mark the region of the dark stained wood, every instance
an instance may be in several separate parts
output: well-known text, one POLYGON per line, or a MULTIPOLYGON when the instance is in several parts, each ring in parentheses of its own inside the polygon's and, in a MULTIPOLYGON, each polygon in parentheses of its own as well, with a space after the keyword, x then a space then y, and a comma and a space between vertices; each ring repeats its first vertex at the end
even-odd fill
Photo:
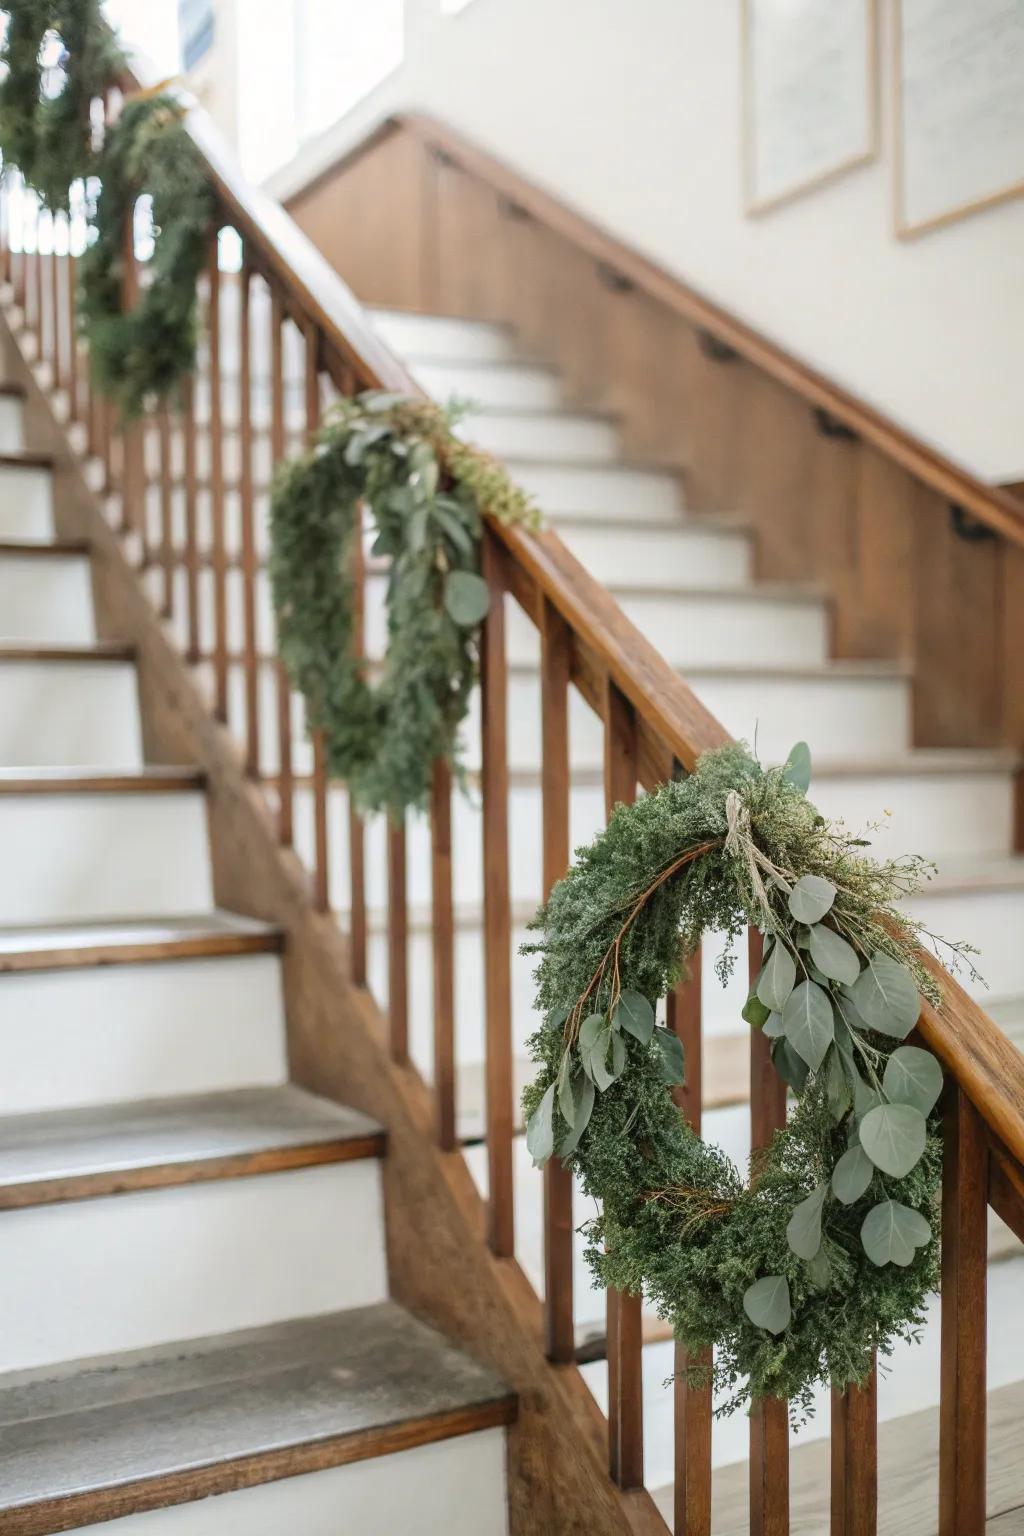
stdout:
POLYGON ((942 1207, 941 1363, 939 1469, 939 1536, 974 1536, 983 1528, 986 1512, 986 1357, 988 1140, 982 1118, 957 1084, 947 1084, 943 1115, 944 1145, 942 1207))
MULTIPOLYGON (((134 530, 139 540, 141 565, 148 564, 148 533, 146 511, 146 483, 144 443, 145 425, 143 418, 128 420, 120 411, 118 422, 121 454, 120 467, 121 526, 124 531, 134 530)), ((121 303, 124 312, 131 312, 138 303, 140 288, 134 241, 134 203, 125 214, 122 241, 121 303)))
POLYGON ((388 911, 387 928, 388 950, 388 1013, 390 1054, 395 1063, 406 1064, 409 1058, 408 934, 407 865, 407 848, 406 827, 404 819, 400 822, 389 821, 387 831, 388 875, 388 911))
POLYGON ((240 273, 239 288, 240 318, 239 333, 240 512, 242 553, 246 743, 246 769, 253 776, 260 772, 259 675, 257 660, 257 585, 258 566, 254 520, 251 349, 251 269, 247 260, 240 273))
POLYGON ((161 616, 166 619, 172 618, 173 609, 174 579, 171 468, 171 443, 170 418, 167 406, 163 405, 157 411, 159 456, 161 549, 160 553, 161 585, 161 616))
POLYGON ((204 775, 199 771, 186 768, 148 768, 136 772, 114 773, 98 770, 59 768, 36 768, 0 769, 0 795, 63 794, 149 794, 178 793, 203 789, 205 782, 204 775))
MULTIPOLYGON (((277 711, 278 767, 278 837, 283 846, 290 846, 293 838, 293 786, 291 699, 290 681, 283 663, 278 659, 275 670, 275 688, 277 711)), ((271 441, 273 462, 278 464, 285 454, 283 325, 284 321, 284 306, 280 289, 276 285, 271 288, 271 441)))
MULTIPOLYGON (((553 604, 543 603, 541 629, 541 690, 543 895, 545 900, 569 867, 570 856, 570 767, 568 711, 572 637, 553 604)), ((547 1352, 552 1361, 562 1363, 574 1360, 576 1347, 573 1300, 573 1176, 558 1156, 550 1158, 544 1168, 545 1300, 547 1352)))
POLYGON ((45 559, 57 557, 80 557, 89 553, 90 547, 85 540, 58 540, 46 543, 35 541, 4 538, 0 540, 0 557, 7 558, 45 559))
POLYGON ((434 1081, 438 1145, 444 1150, 454 1150, 457 1144, 456 1123, 455 963, 451 819, 451 771, 446 761, 437 758, 433 768, 430 809, 431 827, 431 938, 433 965, 433 1033, 434 1081))
POLYGON ((482 626, 480 652, 481 726, 481 782, 483 806, 483 903, 484 915, 486 1124, 489 1189, 487 1230, 491 1252, 500 1257, 512 1257, 514 1250, 513 1159, 513 1085, 511 971, 512 922, 510 892, 508 825, 507 670, 505 642, 505 592, 493 534, 487 531, 481 544, 481 570, 490 590, 490 608, 482 626))
POLYGON ((187 659, 194 663, 199 660, 201 644, 200 621, 199 577, 200 559, 198 545, 195 389, 193 379, 189 377, 182 382, 182 428, 184 456, 185 566, 187 614, 187 659))
MULTIPOLYGON (((365 863, 366 836, 364 822, 350 799, 348 809, 349 863, 350 870, 349 935, 351 972, 354 985, 365 986, 367 979, 367 917, 365 863)), ((365 648, 365 559, 362 536, 362 507, 357 512, 360 528, 352 550, 353 605, 352 624, 352 646, 357 655, 363 655, 365 648)), ((347 387, 343 392, 350 395, 353 391, 352 381, 347 377, 342 381, 347 387)), ((435 981, 437 960, 435 953, 435 981)))
POLYGON ((989 1176, 988 1199, 990 1204, 1000 1218, 1014 1233, 1020 1241, 1024 1243, 1024 1168, 1012 1159, 1000 1142, 992 1141, 989 1150, 989 1176))
POLYGON ((66 321, 68 341, 68 371, 67 378, 70 418, 78 421, 83 413, 81 409, 83 392, 81 370, 77 308, 77 259, 71 248, 70 227, 69 229, 69 248, 66 260, 66 321))
POLYGON ((209 425, 210 493, 214 588, 214 639, 213 648, 216 716, 222 723, 227 721, 228 699, 228 649, 225 516, 221 358, 221 284, 219 264, 219 231, 215 230, 211 238, 208 264, 208 299, 206 316, 209 360, 209 425))
POLYGON ((846 1392, 832 1391, 831 1443, 831 1536, 876 1536, 878 1511, 878 1473, 877 1368, 873 1368, 863 1388, 850 1387, 846 1392))
POLYGON ((220 923, 213 916, 207 918, 56 928, 44 930, 6 930, 0 941, 0 973, 14 973, 235 956, 281 951, 283 940, 280 931, 262 924, 220 923))
POLYGON ((42 644, 36 643, 20 645, 15 643, 0 644, 0 661, 30 662, 95 663, 121 663, 134 661, 135 653, 131 646, 115 642, 96 641, 88 645, 59 644, 42 644))

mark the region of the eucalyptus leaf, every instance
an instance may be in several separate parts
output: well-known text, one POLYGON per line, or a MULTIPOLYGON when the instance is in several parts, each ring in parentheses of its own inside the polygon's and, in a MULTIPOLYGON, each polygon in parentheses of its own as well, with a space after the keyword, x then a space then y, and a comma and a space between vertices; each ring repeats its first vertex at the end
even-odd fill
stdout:
POLYGON ((610 1024, 605 1023, 591 1049, 589 1057, 590 1074, 599 1091, 605 1091, 614 1082, 616 1073, 608 1067, 608 1057, 613 1033, 610 1024))
POLYGON ((763 1003, 754 991, 748 998, 741 1012, 741 1017, 753 1027, 760 1028, 764 1026, 773 1011, 763 1003))
POLYGON ((550 1158, 554 1149, 554 1128, 553 1124, 555 1089, 553 1082, 548 1088, 528 1121, 526 1131, 526 1144, 535 1166, 541 1166, 550 1158))
POLYGON ((861 1238, 864 1249, 871 1262, 879 1267, 892 1263, 900 1267, 907 1267, 912 1262, 917 1249, 927 1244, 931 1238, 931 1226, 919 1211, 892 1200, 886 1200, 875 1205, 867 1214, 861 1227, 861 1238))
POLYGON ((763 966, 757 983, 756 994, 759 1000, 772 1011, 782 1011, 794 987, 796 979, 796 965, 788 947, 778 940, 773 946, 763 966))
POLYGON ((920 998, 914 977, 908 968, 881 951, 876 951, 849 991, 858 1013, 868 1027, 899 1039, 904 1039, 916 1023, 920 1012, 920 998))
POLYGON ((576 1096, 573 1083, 573 1075, 570 1065, 570 1056, 567 1051, 562 1059, 556 1084, 556 1094, 558 1107, 564 1119, 570 1126, 575 1122, 576 1096))
POLYGON ((488 585, 480 576, 468 571, 451 571, 446 580, 444 590, 444 602, 449 615, 460 628, 473 628, 483 620, 489 610, 490 598, 488 585))
POLYGON ((854 948, 840 935, 831 928, 820 924, 811 927, 809 939, 809 951, 814 964, 820 972, 829 978, 848 985, 855 983, 860 973, 860 961, 854 948))
POLYGON ((627 1059, 625 1042, 620 1032, 613 1031, 611 1035, 611 1076, 613 1080, 618 1078, 625 1068, 627 1059))
POLYGON ((809 874, 801 877, 794 886, 789 897, 789 911, 798 922, 811 926, 819 923, 832 907, 836 894, 836 887, 825 878, 809 874))
POLYGON ((852 1097, 848 1074, 837 1046, 829 1052, 825 1064, 825 1083, 826 1097, 833 1121, 838 1125, 851 1107, 852 1097))
POLYGON ((593 1078, 593 1069, 591 1059, 592 1053, 607 1024, 605 1015, 595 1013, 586 1017, 580 1025, 578 1037, 578 1050, 584 1070, 589 1077, 593 1078))
POLYGON ((558 1155, 564 1159, 569 1156, 576 1148, 589 1122, 596 1098, 596 1090, 593 1082, 588 1076, 583 1076, 579 1085, 579 1092, 575 1106, 575 1118, 570 1128, 558 1146, 558 1155))
POLYGON ((789 1246, 797 1256, 809 1261, 815 1257, 821 1246, 821 1221, 823 1204, 828 1188, 827 1184, 821 1182, 812 1193, 794 1208, 786 1228, 786 1235, 789 1246))
POLYGON ((875 1171, 874 1165, 860 1144, 850 1147, 838 1160, 832 1174, 832 1189, 837 1199, 844 1205, 854 1204, 865 1192, 873 1179, 875 1171))
POLYGON ((769 1014, 762 1028, 762 1033, 770 1039, 777 1039, 784 1036, 784 1026, 782 1014, 773 1012, 769 1014))
POLYGON ((624 1030, 645 1045, 650 1042, 655 1026, 655 1017, 654 1010, 647 998, 637 991, 625 990, 621 994, 612 1018, 613 1027, 624 1030))
POLYGON ((927 1117, 937 1101, 943 1087, 943 1071, 938 1061, 931 1052, 914 1046, 900 1046, 889 1057, 882 1081, 883 1092, 891 1103, 910 1104, 927 1117))
POLYGON ((772 1048, 772 1060, 775 1070, 785 1083, 798 1095, 803 1091, 809 1072, 808 1066, 784 1037, 774 1041, 772 1048))
POLYGON ((924 1115, 911 1105, 882 1103, 869 1111, 861 1120, 859 1130, 861 1144, 871 1161, 883 1172, 895 1178, 905 1177, 915 1166, 924 1152, 927 1133, 927 1124, 924 1115))
POLYGON ((661 1076, 669 1086, 678 1086, 684 1084, 685 1078, 684 1047, 675 1032, 658 1025, 654 1033, 654 1038, 658 1047, 661 1076))
POLYGON ((819 1068, 834 1038, 833 1011, 828 994, 814 982, 804 981, 794 988, 783 1009, 783 1021, 786 1040, 813 1072, 819 1068))
POLYGON ((752 1323, 776 1335, 784 1331, 791 1319, 791 1304, 788 1282, 785 1276, 766 1276, 753 1283, 745 1292, 743 1298, 743 1308, 752 1323))
POLYGON ((812 1259, 807 1262, 809 1276, 812 1283, 818 1290, 824 1290, 830 1285, 832 1277, 832 1265, 825 1246, 822 1245, 812 1259))
POLYGON ((811 780, 811 757, 810 750, 806 742, 799 742, 791 750, 784 766, 783 779, 806 794, 811 780))

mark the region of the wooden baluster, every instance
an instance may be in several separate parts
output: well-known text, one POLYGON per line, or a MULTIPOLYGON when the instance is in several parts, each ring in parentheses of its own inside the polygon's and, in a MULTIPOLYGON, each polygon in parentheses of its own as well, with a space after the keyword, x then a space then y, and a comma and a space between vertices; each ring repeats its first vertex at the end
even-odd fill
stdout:
MULTIPOLYGON (((609 1289, 607 1296, 607 1339, 609 1402, 609 1464, 611 1477, 623 1490, 643 1485, 642 1297, 609 1289)), ((604 745, 604 773, 606 812, 610 816, 616 804, 634 802, 637 783, 637 734, 634 708, 609 678, 606 691, 604 745)))
POLYGON ((513 1085, 511 971, 512 928, 509 871, 507 725, 507 668, 505 642, 504 590, 499 553, 492 534, 485 530, 481 545, 481 571, 490 589, 490 608, 482 628, 480 677, 482 726, 483 884, 486 1045, 486 1131, 489 1187, 487 1232, 490 1248, 499 1257, 514 1256, 513 1160, 513 1085))
MULTIPOLYGON (((680 1344, 675 1345, 674 1421, 674 1529, 677 1536, 710 1536, 712 1501, 712 1395, 710 1377, 704 1386, 689 1385, 686 1373, 689 1368, 711 1371, 712 1359, 711 1350, 690 1357, 680 1344)), ((676 986, 666 1000, 668 1028, 674 1030, 683 1045, 686 1082, 673 1090, 673 1097, 681 1112, 699 1134, 702 1120, 702 956, 699 948, 689 961, 689 977, 676 986)))
POLYGON ((452 874, 451 811, 451 772, 447 762, 438 758, 434 763, 431 794, 432 919, 434 1067, 437 1137, 442 1150, 453 1150, 456 1145, 456 1085, 454 952, 455 944, 452 874))
MULTIPOLYGON (((571 636, 567 624, 548 599, 544 599, 541 617, 541 672, 543 893, 545 900, 567 869, 570 857, 570 768, 568 712, 571 659, 571 636)), ((573 1175, 556 1155, 544 1167, 545 1259, 545 1318, 547 1355, 553 1362, 568 1363, 575 1359, 575 1331, 573 1285, 573 1175)))
POLYGON ((0 282, 5 284, 12 283, 12 257, 10 239, 10 179, 4 178, 0 183, 0 282))
POLYGON ((939 1536, 980 1536, 986 1520, 987 1312, 987 1232, 988 1144, 984 1121, 962 1091, 952 1082, 947 1084, 943 1118, 944 1139, 942 1211, 941 1354, 939 1484, 939 1536))
POLYGON ((72 246, 72 221, 69 215, 68 224, 68 245, 67 264, 66 321, 68 341, 68 367, 67 378, 69 394, 69 411, 71 420, 79 420, 84 414, 87 420, 88 413, 82 411, 82 383, 81 379, 77 313, 77 263, 72 246))
POLYGON ((875 1536, 877 1528, 878 1494, 877 1477, 877 1372, 874 1366, 863 1388, 852 1387, 844 1392, 832 1390, 831 1447, 831 1536, 875 1536))
POLYGON ((211 531, 211 555, 213 578, 215 713, 217 719, 226 724, 228 716, 227 560, 225 537, 225 505, 223 447, 219 242, 216 230, 211 239, 208 266, 209 295, 207 315, 210 399, 208 429, 210 481, 211 531))
MULTIPOLYGON (((350 896, 349 947, 351 978, 356 986, 365 987, 367 976, 367 921, 365 883, 365 828, 363 820, 350 800, 348 809, 350 896)), ((365 648, 365 605, 366 567, 363 537, 363 512, 361 506, 357 512, 359 527, 352 551, 353 628, 352 641, 356 655, 363 656, 365 648)), ((351 370, 345 369, 340 382, 341 392, 348 397, 355 394, 358 386, 351 370)), ((437 957, 435 953, 435 998, 437 957)))
MULTIPOLYGON (((783 1399, 754 1401, 750 1413, 750 1536, 787 1536, 789 1529, 789 1478, 788 1405, 783 1399)), ((759 1030, 751 1030, 751 1143, 756 1165, 756 1152, 769 1146, 775 1130, 785 1125, 786 1117, 786 1086, 772 1065, 768 1038, 759 1030)), ((748 929, 749 972, 752 983, 759 973, 763 957, 763 937, 755 928, 748 929)))
POLYGON ((51 248, 50 255, 50 305, 51 315, 50 336, 52 380, 54 390, 62 388, 65 380, 61 331, 61 264, 58 259, 57 244, 58 216, 53 212, 50 217, 51 248))
MULTIPOLYGON (((144 567, 149 563, 149 546, 147 482, 145 458, 145 423, 143 418, 127 419, 122 411, 120 420, 121 456, 120 492, 121 496, 121 531, 136 530, 140 543, 140 563, 144 567)), ((127 313, 136 307, 139 295, 139 282, 134 243, 134 205, 126 212, 122 240, 123 266, 122 305, 127 313)))
MULTIPOLYGON (((278 750, 278 837, 283 845, 290 846, 293 836, 293 806, 294 784, 292 758, 291 690, 289 677, 282 661, 278 657, 275 668, 278 750)), ((279 290, 274 286, 271 297, 271 438, 272 456, 275 466, 285 457, 283 326, 284 310, 279 290)))
POLYGON ((199 573, 200 562, 199 555, 197 493, 196 430, 195 380, 191 377, 184 380, 182 387, 182 416, 184 459, 185 554, 187 605, 187 658, 193 664, 199 661, 201 653, 199 573))
POLYGON ((160 464, 161 548, 162 594, 161 616, 166 619, 173 617, 174 554, 173 504, 171 448, 171 424, 169 408, 165 402, 160 405, 157 415, 160 464))
POLYGON ((256 778, 260 771, 259 704, 259 664, 257 648, 257 587, 259 572, 254 521, 253 452, 251 357, 251 268, 245 260, 239 277, 240 301, 239 429, 240 437, 240 499, 244 633, 244 663, 246 731, 246 771, 256 778))
MULTIPOLYGON (((319 729, 313 732, 313 798, 315 841, 314 889, 317 910, 326 911, 330 908, 328 827, 327 823, 328 785, 326 746, 323 731, 319 729)), ((304 395, 306 440, 311 442, 320 425, 319 366, 319 330, 311 319, 303 324, 304 350, 304 395)))
POLYGON ((406 827, 404 817, 401 822, 387 821, 388 903, 387 935, 388 939, 388 1009, 390 1054, 395 1063, 404 1064, 408 1061, 408 923, 407 898, 407 850, 406 827))

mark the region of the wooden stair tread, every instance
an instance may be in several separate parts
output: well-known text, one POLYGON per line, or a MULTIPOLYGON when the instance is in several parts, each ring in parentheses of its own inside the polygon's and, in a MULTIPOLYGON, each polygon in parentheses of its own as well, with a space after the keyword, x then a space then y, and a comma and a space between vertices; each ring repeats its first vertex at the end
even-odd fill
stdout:
POLYGON ((56 661, 80 663, 134 661, 134 651, 130 645, 114 642, 97 641, 87 645, 32 643, 0 642, 0 661, 56 661))
POLYGON ((394 1303, 387 1302, 366 1308, 0 1378, 0 1511, 7 1536, 53 1531, 383 1454, 513 1421, 516 1401, 503 1383, 394 1303))
POLYGON ((34 767, 0 768, 0 794, 41 794, 168 793, 202 789, 205 781, 203 773, 194 767, 173 766, 152 766, 120 772, 76 767, 34 767))
POLYGON ((147 919, 130 919, 48 926, 0 928, 0 973, 7 972, 237 955, 279 951, 284 943, 281 932, 272 925, 225 911, 215 910, 198 914, 147 919))
POLYGON ((84 540, 55 539, 47 542, 36 540, 5 538, 0 538, 0 557, 21 557, 34 558, 57 557, 81 557, 90 554, 90 544, 84 540))
POLYGON ((0 467, 54 469, 54 457, 50 454, 28 450, 13 451, 9 450, 0 452, 0 467))
POLYGON ((0 1210, 220 1178, 234 1177, 382 1155, 385 1143, 384 1130, 368 1117, 288 1084, 0 1117, 0 1210))

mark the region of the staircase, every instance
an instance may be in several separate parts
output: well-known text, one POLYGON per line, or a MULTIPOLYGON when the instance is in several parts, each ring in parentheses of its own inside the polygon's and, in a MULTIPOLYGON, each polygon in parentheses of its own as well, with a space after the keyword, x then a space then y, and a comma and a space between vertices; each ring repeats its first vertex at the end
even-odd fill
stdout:
POLYGON ((381 1170, 388 1139, 381 1124, 289 1083, 280 930, 216 907, 202 773, 145 762, 135 662, 129 649, 97 639, 88 548, 55 537, 50 463, 24 449, 21 394, 9 387, 0 398, 0 838, 0 1020, 5 1068, 0 1083, 0 1312, 0 1527, 15 1536, 76 1528, 132 1532, 339 1532, 368 1532, 505 1533, 504 1430, 516 1411, 507 1386, 389 1298, 381 1170))

